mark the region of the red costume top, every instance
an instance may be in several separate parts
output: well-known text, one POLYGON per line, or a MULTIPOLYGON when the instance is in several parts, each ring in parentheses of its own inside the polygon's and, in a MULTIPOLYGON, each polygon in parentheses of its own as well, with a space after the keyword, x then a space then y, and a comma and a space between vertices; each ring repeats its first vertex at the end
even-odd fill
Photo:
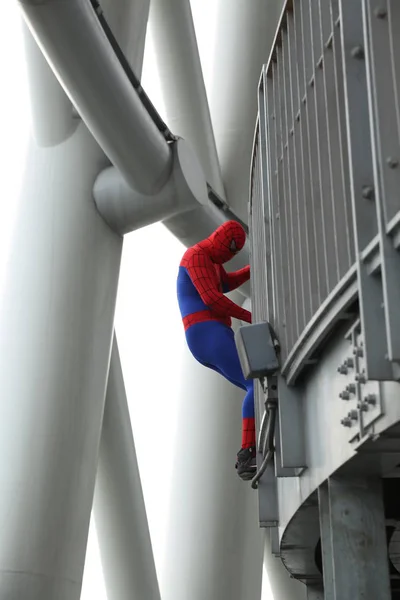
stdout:
POLYGON ((230 327, 232 317, 251 323, 251 313, 236 304, 223 295, 227 292, 236 289, 250 278, 250 267, 247 266, 233 273, 227 273, 221 264, 229 261, 235 254, 243 248, 246 237, 243 227, 235 221, 228 221, 219 227, 210 237, 188 249, 185 253, 180 264, 177 285, 178 299, 185 330, 192 325, 196 323, 212 320, 219 321, 230 327))

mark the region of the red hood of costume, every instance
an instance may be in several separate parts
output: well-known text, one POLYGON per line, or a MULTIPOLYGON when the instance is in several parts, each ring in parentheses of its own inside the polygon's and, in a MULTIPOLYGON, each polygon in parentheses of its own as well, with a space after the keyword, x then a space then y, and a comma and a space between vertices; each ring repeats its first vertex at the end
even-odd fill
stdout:
POLYGON ((207 252, 213 262, 219 264, 225 263, 232 259, 244 246, 246 239, 246 234, 244 229, 237 221, 228 221, 223 224, 214 231, 209 237, 198 244, 201 248, 207 252))

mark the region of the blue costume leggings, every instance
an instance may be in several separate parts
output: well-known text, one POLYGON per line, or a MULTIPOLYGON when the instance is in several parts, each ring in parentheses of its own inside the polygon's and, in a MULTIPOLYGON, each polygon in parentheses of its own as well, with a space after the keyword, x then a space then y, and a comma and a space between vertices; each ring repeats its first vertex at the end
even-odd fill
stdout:
POLYGON ((243 418, 254 418, 254 402, 253 381, 244 379, 234 339, 234 333, 231 328, 217 321, 205 321, 190 326, 186 331, 186 339, 190 350, 196 360, 205 366, 214 370, 222 375, 233 384, 247 392, 243 402, 242 412, 243 418))

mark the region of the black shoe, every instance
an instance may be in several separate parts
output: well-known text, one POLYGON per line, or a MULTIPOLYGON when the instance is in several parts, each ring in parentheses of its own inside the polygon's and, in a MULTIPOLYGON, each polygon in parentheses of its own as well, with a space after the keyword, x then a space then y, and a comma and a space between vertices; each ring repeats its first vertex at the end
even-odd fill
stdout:
POLYGON ((237 461, 235 467, 239 476, 245 481, 250 480, 255 476, 257 468, 256 461, 256 447, 249 447, 251 448, 242 449, 238 451, 237 457, 237 461))

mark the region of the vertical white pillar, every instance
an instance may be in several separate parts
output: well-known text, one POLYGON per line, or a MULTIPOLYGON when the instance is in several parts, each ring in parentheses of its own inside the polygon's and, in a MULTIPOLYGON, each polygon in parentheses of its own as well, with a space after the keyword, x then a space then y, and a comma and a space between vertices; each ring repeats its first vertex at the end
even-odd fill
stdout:
MULTIPOLYGON (((104 223, 95 208, 91 193, 94 179, 107 160, 82 123, 72 126, 72 106, 65 102, 64 133, 58 128, 55 143, 48 135, 46 148, 31 140, 26 165, 21 165, 22 186, 8 268, 0 296, 0 457, 0 598, 24 600, 79 600, 92 501, 113 327, 113 320, 122 242, 104 223)), ((55 95, 42 93, 43 112, 48 101, 48 120, 59 113, 50 105, 55 95)), ((32 86, 46 85, 44 78, 31 79, 32 86)))
POLYGON ((160 596, 138 466, 117 342, 114 338, 108 382, 94 501, 95 518, 105 579, 108 600, 160 600, 160 596))
MULTIPOLYGON (((160 600, 160 596, 137 459, 117 342, 114 334, 114 339, 109 373, 94 500, 94 513, 101 557, 108 600, 160 600)), ((149 0, 122 0, 116 1, 105 3, 105 12, 107 19, 136 75, 141 76, 149 7, 149 0)))
POLYGON ((195 362, 186 349, 180 374, 179 407, 169 520, 169 531, 161 586, 163 600, 244 600, 259 600, 261 591, 262 557, 263 537, 258 527, 257 498, 249 484, 239 480, 234 467, 237 452, 241 443, 241 405, 244 394, 215 373, 195 362))

